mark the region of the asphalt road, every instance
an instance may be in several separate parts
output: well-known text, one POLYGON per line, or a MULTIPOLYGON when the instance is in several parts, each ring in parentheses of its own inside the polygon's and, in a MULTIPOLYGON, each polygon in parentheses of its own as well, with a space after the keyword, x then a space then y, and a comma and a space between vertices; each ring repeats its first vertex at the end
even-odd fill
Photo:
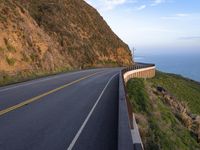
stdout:
POLYGON ((97 69, 74 72, 52 76, 5 87, 0 87, 0 150, 82 150, 117 150, 118 98, 118 88, 119 68, 117 69, 97 69))

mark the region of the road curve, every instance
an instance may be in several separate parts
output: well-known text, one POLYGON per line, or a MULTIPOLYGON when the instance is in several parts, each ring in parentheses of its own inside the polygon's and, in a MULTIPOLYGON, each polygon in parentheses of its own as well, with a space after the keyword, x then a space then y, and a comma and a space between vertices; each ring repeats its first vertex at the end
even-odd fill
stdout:
POLYGON ((116 68, 114 69, 96 69, 67 73, 43 78, 0 88, 0 150, 80 150, 117 150, 118 106, 118 81, 120 68, 116 68))

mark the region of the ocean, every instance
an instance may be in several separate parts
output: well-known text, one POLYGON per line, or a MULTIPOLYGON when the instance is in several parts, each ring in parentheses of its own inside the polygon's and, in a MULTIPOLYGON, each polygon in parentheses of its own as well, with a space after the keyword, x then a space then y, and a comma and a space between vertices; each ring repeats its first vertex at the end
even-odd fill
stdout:
POLYGON ((200 54, 172 54, 168 54, 152 55, 149 54, 145 55, 136 55, 135 58, 134 58, 136 62, 141 62, 152 63, 156 64, 157 71, 158 70, 165 72, 178 74, 183 76, 197 81, 200 82, 200 54))

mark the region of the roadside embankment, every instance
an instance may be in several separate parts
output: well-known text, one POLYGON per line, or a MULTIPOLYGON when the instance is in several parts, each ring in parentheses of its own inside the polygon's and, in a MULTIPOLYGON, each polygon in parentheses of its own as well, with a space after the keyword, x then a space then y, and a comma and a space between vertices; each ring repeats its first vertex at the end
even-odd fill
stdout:
POLYGON ((144 147, 144 149, 154 149, 152 150, 161 149, 179 149, 183 150, 200 149, 199 139, 200 127, 199 121, 200 109, 200 85, 192 80, 186 79, 178 75, 164 73, 160 72, 156 72, 156 76, 154 78, 145 80, 143 79, 131 79, 127 84, 128 96, 131 102, 133 110, 135 114, 136 120, 138 124, 144 147))

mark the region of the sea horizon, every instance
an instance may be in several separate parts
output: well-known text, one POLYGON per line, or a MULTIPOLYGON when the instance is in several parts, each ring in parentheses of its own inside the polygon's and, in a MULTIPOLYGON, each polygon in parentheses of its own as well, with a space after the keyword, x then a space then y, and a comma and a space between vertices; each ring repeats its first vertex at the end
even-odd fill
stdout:
POLYGON ((155 54, 157 55, 149 54, 141 54, 139 55, 135 55, 135 56, 134 60, 137 62, 154 63, 156 65, 156 69, 163 72, 177 74, 195 81, 200 82, 200 64, 199 57, 200 59, 200 54, 155 54))

